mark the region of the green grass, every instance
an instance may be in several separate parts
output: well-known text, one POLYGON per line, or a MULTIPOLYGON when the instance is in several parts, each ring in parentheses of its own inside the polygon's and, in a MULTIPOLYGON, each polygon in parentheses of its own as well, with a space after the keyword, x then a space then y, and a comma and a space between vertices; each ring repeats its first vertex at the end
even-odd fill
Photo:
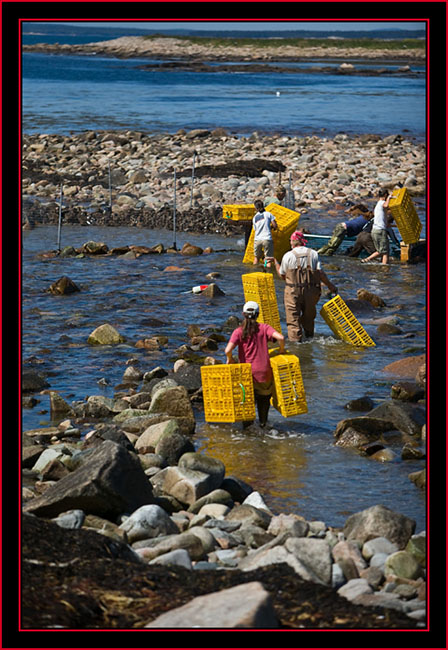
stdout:
MULTIPOLYGON (((256 38, 206 37, 175 36, 176 40, 182 40, 192 44, 201 45, 214 48, 239 47, 247 46, 255 48, 283 48, 286 46, 291 46, 304 49, 311 47, 351 49, 388 50, 401 50, 405 49, 422 50, 425 48, 425 41, 417 39, 405 39, 389 40, 362 38, 364 39, 351 39, 301 38, 272 38, 260 39, 256 38)), ((172 36, 158 35, 154 35, 142 36, 146 39, 163 38, 173 38, 172 36)))

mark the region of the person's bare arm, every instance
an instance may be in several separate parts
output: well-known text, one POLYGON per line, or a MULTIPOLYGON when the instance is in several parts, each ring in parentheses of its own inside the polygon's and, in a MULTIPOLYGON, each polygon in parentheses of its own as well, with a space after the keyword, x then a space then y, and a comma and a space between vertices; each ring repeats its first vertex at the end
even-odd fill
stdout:
POLYGON ((230 341, 229 341, 225 349, 225 354, 227 358, 226 363, 226 364, 230 364, 234 362, 233 361, 232 353, 236 346, 236 344, 230 341))
POLYGON ((286 277, 286 276, 281 274, 280 271, 280 264, 273 256, 272 258, 268 258, 268 261, 274 261, 275 266, 277 274, 284 282, 286 277))
POLYGON ((320 281, 328 287, 332 293, 337 293, 337 288, 330 280, 322 269, 320 269, 320 281))
POLYGON ((283 335, 277 331, 276 331, 272 334, 272 338, 274 338, 279 344, 279 354, 283 354, 285 350, 285 339, 283 335))

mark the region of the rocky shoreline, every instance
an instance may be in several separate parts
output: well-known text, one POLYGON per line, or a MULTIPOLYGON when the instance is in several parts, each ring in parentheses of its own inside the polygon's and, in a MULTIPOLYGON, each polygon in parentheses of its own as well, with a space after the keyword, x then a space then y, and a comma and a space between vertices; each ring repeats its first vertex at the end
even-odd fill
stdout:
MULTIPOLYGON (((127 131, 89 131, 72 135, 23 134, 22 165, 22 222, 25 227, 41 224, 54 224, 58 222, 60 189, 63 185, 63 223, 86 225, 132 225, 151 228, 172 228, 174 193, 174 172, 176 172, 176 204, 178 229, 187 232, 211 232, 227 235, 242 231, 241 224, 222 219, 223 204, 253 203, 255 198, 273 196, 279 182, 292 187, 296 208, 301 214, 322 213, 337 224, 348 207, 363 201, 372 210, 379 189, 405 185, 412 197, 425 195, 426 145, 402 134, 383 137, 373 134, 351 136, 341 133, 333 137, 267 134, 254 133, 249 137, 233 135, 223 128, 213 130, 199 129, 189 131, 181 130, 174 134, 127 131), (192 192, 193 161, 195 174, 192 192)), ((323 232, 331 233, 331 222, 323 232)))
MULTIPOLYGON (((28 628, 232 628, 271 629, 284 628, 410 629, 424 627, 426 619, 426 533, 415 529, 415 521, 380 504, 350 516, 341 529, 321 521, 308 521, 296 514, 273 513, 256 487, 228 474, 222 461, 194 450, 195 410, 202 408, 200 366, 192 360, 199 355, 203 364, 216 363, 213 353, 225 336, 218 332, 203 332, 193 324, 188 330, 188 343, 180 348, 172 370, 140 368, 136 359, 129 361, 113 398, 97 395, 69 404, 34 370, 26 369, 22 388, 29 400, 37 393, 49 394, 52 426, 22 433, 23 561, 23 627, 28 628)), ((386 433, 403 436, 403 458, 425 458, 419 447, 425 440, 424 407, 420 404, 426 388, 424 358, 411 357, 384 369, 397 377, 415 377, 416 384, 399 381, 392 387, 390 400, 375 408, 356 399, 346 407, 358 414, 339 423, 334 434, 335 444, 353 447, 365 455, 387 463, 386 433)), ((117 345, 123 338, 112 326, 104 324, 89 335, 89 345, 117 345)), ((157 336, 139 343, 155 350, 167 343, 157 336)), ((421 489, 425 489, 425 470, 409 477, 421 489)), ((223 329, 235 327, 233 316, 223 329)))
POLYGON ((41 43, 22 46, 23 51, 62 54, 113 56, 119 58, 144 57, 158 59, 198 60, 205 61, 298 61, 313 59, 340 60, 377 60, 385 62, 421 63, 426 61, 425 49, 409 49, 405 47, 392 50, 379 45, 374 49, 367 47, 346 48, 334 46, 301 46, 290 44, 287 38, 281 48, 270 43, 269 39, 263 40, 262 47, 257 43, 225 43, 219 38, 212 43, 195 39, 168 37, 125 36, 120 38, 78 45, 41 43))

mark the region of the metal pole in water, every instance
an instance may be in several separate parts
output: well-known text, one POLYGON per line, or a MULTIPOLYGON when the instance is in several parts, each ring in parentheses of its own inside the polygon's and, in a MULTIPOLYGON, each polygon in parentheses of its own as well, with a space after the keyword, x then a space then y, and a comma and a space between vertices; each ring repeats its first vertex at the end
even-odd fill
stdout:
POLYGON ((110 161, 108 161, 108 173, 109 193, 109 209, 111 213, 112 211, 112 191, 111 176, 110 161))
POLYGON ((59 212, 58 227, 58 231, 57 248, 59 252, 61 249, 61 236, 62 214, 62 207, 63 187, 61 183, 60 191, 59 212))
POLYGON ((192 207, 193 195, 193 189, 195 174, 195 165, 196 151, 194 151, 193 159, 192 172, 191 185, 190 204, 190 211, 192 207))
POLYGON ((173 247, 176 251, 176 172, 174 169, 174 192, 173 213, 173 237, 174 241, 173 243, 173 247))

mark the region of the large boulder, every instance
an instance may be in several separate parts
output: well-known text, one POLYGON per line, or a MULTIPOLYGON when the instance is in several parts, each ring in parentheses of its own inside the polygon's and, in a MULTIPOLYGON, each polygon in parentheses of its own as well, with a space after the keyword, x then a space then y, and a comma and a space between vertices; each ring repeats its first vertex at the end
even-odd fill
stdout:
POLYGON ((156 413, 162 413, 166 415, 184 417, 194 420, 194 415, 191 403, 186 388, 182 386, 170 386, 156 389, 152 396, 151 404, 148 410, 149 414, 156 413))
POLYGON ((88 340, 89 345, 113 345, 123 343, 125 339, 114 327, 107 323, 98 327, 89 335, 88 340))
POLYGON ((382 370, 382 372, 398 377, 415 378, 417 372, 426 359, 425 354, 404 358, 387 365, 382 370))
POLYGON ((368 541, 380 537, 384 537, 395 545, 400 549, 404 549, 415 530, 416 522, 413 520, 382 505, 377 505, 350 516, 346 521, 343 530, 345 536, 347 540, 355 540, 363 544, 368 541))
POLYGON ((422 428, 426 422, 426 411, 424 407, 416 404, 403 402, 399 400, 389 400, 384 402, 368 413, 367 417, 372 418, 384 419, 393 423, 393 429, 396 429, 403 433, 419 437, 422 432, 422 428))
POLYGON ((123 446, 107 439, 98 447, 91 450, 89 460, 67 476, 48 488, 42 496, 25 503, 24 511, 44 517, 53 517, 70 509, 81 509, 87 514, 94 514, 114 521, 121 513, 132 512, 141 506, 154 502, 151 485, 143 471, 137 455, 126 450, 123 446))

